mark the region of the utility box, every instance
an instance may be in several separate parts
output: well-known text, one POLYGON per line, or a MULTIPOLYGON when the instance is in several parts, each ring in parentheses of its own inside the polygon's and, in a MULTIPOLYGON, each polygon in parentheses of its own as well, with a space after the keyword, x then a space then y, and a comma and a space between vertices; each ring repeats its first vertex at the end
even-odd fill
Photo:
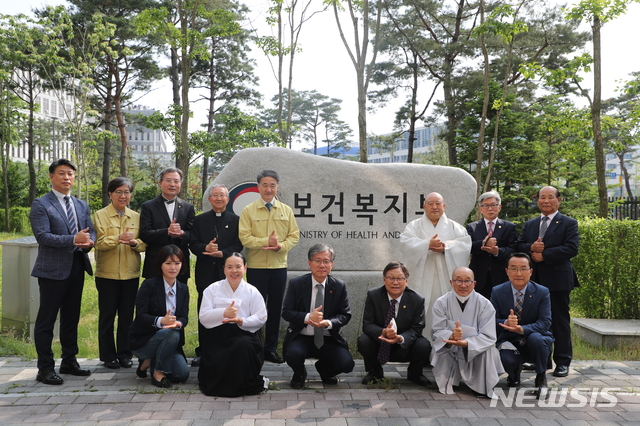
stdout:
POLYGON ((40 303, 39 287, 37 278, 31 276, 31 272, 37 256, 39 246, 34 236, 1 241, 2 251, 2 330, 21 336, 27 336, 32 340, 34 335, 34 326, 40 303))

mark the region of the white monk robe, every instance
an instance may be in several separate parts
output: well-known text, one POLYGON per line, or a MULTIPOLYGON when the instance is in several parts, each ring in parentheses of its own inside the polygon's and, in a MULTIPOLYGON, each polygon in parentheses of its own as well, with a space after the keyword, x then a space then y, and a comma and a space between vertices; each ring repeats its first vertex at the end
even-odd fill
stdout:
POLYGON ((496 337, 495 311, 490 301, 473 290, 466 304, 463 312, 453 290, 452 290, 436 301, 433 307, 432 345, 431 362, 433 366, 433 372, 440 392, 444 394, 454 394, 452 386, 457 386, 462 378, 468 387, 479 393, 494 397, 493 389, 499 381, 499 376, 504 373, 498 349, 495 347, 496 337), (463 337, 468 343, 465 357, 465 348, 446 344, 442 339, 449 339, 458 320, 460 321, 463 337))
POLYGON ((431 325, 431 312, 434 302, 440 297, 451 289, 450 282, 453 272, 458 267, 468 265, 471 247, 471 238, 465 228, 456 222, 448 219, 444 212, 435 227, 426 214, 408 224, 400 237, 400 246, 404 261, 410 273, 410 286, 425 298, 425 307, 426 325, 423 334, 427 339, 431 339, 430 335, 431 325), (431 238, 436 234, 445 245, 444 253, 432 252, 429 248, 431 238))

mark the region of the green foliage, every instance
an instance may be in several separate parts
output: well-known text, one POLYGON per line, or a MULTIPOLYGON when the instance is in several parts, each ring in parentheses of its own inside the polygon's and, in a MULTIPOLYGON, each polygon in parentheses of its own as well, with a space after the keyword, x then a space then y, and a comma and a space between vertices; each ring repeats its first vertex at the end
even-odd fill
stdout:
MULTIPOLYGON (((10 224, 9 222, 10 230, 3 229, 5 228, 4 220, 0 221, 0 232, 13 232, 27 234, 31 235, 32 233, 31 227, 29 219, 30 208, 22 207, 10 207, 10 224)), ((0 208, 0 217, 4 217, 5 210, 0 208)))
POLYGON ((583 316, 592 318, 627 319, 640 318, 640 256, 640 221, 618 220, 596 219, 584 219, 579 222, 580 252, 572 261, 581 285, 572 293, 572 304, 583 316))

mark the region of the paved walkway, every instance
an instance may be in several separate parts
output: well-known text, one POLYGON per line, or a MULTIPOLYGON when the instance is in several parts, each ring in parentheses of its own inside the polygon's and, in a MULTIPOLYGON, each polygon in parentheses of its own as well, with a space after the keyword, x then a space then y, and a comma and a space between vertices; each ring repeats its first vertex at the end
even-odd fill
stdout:
MULTIPOLYGON (((46 386, 35 381, 37 370, 35 361, 25 361, 15 358, 0 358, 0 424, 4 426, 29 423, 81 425, 173 425, 290 426, 295 425, 352 426, 477 425, 597 425, 640 424, 640 362, 585 361, 574 362, 567 378, 557 379, 548 374, 552 395, 547 405, 537 403, 531 393, 534 377, 533 372, 522 372, 523 388, 519 391, 507 388, 504 377, 499 384, 506 396, 500 400, 476 399, 468 388, 461 387, 456 395, 440 395, 434 385, 426 390, 406 380, 406 364, 392 364, 385 367, 388 388, 369 388, 360 383, 364 373, 362 362, 358 360, 353 373, 341 376, 338 386, 322 385, 312 363, 308 365, 309 376, 306 390, 294 390, 288 385, 292 371, 285 365, 265 364, 263 371, 278 387, 262 395, 239 398, 222 398, 208 397, 198 392, 197 371, 193 368, 190 380, 169 390, 161 390, 151 385, 150 379, 137 379, 134 369, 108 370, 96 360, 80 360, 81 366, 94 370, 90 377, 63 376, 65 384, 61 386, 46 386)), ((427 377, 433 379, 431 372, 425 369, 427 377)))

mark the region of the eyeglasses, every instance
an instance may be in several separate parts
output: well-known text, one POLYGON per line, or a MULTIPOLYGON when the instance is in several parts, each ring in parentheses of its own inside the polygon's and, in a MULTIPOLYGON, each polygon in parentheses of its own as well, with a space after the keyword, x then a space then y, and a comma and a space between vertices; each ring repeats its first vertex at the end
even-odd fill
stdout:
POLYGON ((315 259, 310 261, 314 263, 317 265, 322 265, 320 264, 327 266, 334 262, 330 261, 332 260, 323 260, 315 259))
POLYGON ((471 280, 452 280, 453 283, 459 286, 462 285, 469 286, 473 284, 475 282, 471 280))
POLYGON ((393 277, 385 276, 384 278, 389 281, 392 282, 398 282, 398 283, 406 281, 407 278, 405 277, 393 277))
POLYGON ((506 269, 511 272, 514 273, 520 272, 521 273, 525 273, 531 270, 531 268, 514 268, 510 267, 506 269))
POLYGON ((483 208, 496 208, 500 206, 500 204, 494 203, 492 204, 481 204, 480 207, 483 208))
POLYGON ((124 195, 127 196, 131 195, 131 192, 129 191, 125 191, 118 190, 114 191, 116 195, 120 196, 124 195))
POLYGON ((163 178, 163 182, 170 184, 172 183, 175 184, 180 184, 181 182, 181 180, 177 179, 169 179, 165 178, 164 180, 163 178))

